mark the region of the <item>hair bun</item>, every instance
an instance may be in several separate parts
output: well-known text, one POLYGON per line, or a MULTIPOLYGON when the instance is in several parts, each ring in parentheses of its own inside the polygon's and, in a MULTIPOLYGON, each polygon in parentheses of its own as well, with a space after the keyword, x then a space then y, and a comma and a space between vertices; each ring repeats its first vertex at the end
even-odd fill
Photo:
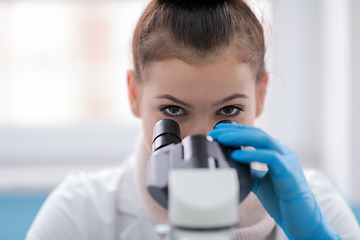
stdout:
POLYGON ((208 5, 210 4, 211 5, 219 3, 223 3, 227 0, 158 0, 159 4, 172 4, 186 6, 208 5))

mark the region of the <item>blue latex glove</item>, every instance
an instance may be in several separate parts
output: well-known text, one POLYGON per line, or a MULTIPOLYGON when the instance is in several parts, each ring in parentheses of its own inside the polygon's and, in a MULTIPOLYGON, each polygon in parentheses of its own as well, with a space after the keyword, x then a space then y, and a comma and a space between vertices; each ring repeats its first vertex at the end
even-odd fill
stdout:
POLYGON ((223 145, 238 148, 242 146, 252 146, 257 150, 234 150, 231 156, 234 160, 243 163, 250 163, 254 161, 267 164, 269 169, 267 172, 257 171, 253 171, 254 177, 254 186, 253 191, 257 196, 266 210, 270 215, 283 230, 289 239, 342 239, 335 231, 322 213, 306 180, 298 157, 291 149, 283 145, 263 131, 257 128, 243 125, 220 123, 216 128, 208 133, 212 138, 223 145))

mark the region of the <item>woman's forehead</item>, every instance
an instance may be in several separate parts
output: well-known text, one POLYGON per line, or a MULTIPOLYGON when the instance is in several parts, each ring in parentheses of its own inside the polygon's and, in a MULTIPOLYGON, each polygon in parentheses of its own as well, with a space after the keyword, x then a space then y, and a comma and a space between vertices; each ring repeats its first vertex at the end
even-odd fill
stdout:
POLYGON ((239 63, 235 61, 231 61, 223 60, 225 61, 213 62, 202 66, 189 64, 179 59, 172 59, 167 61, 155 62, 146 67, 143 76, 143 84, 148 87, 152 85, 157 88, 197 88, 197 90, 207 87, 225 88, 228 87, 244 87, 248 85, 254 85, 256 81, 255 74, 249 63, 239 63))
MULTIPOLYGON (((142 85, 142 91, 146 100, 153 100, 156 102, 163 102, 164 99, 175 103, 180 101, 199 107, 218 107, 217 103, 225 99, 230 98, 245 101, 254 99, 256 80, 251 67, 246 64, 237 64, 222 62, 209 64, 201 67, 188 64, 180 60, 169 60, 171 61, 156 62, 150 66, 145 76, 146 78, 142 85)), ((179 105, 186 106, 184 103, 179 105)))

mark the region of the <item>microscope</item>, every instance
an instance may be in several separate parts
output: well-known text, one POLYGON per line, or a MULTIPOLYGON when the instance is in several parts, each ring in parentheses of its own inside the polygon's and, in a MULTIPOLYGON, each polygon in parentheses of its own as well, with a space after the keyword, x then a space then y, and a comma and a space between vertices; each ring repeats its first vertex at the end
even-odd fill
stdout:
MULTIPOLYGON (((164 118, 155 124, 153 134, 153 152, 148 162, 147 169, 147 188, 151 196, 162 206, 168 210, 170 227, 164 239, 169 240, 200 240, 204 239, 228 240, 233 239, 236 226, 238 222, 238 204, 248 195, 252 188, 253 182, 250 165, 236 162, 231 159, 231 154, 234 148, 226 147, 221 145, 207 136, 203 135, 186 136, 181 142, 180 128, 176 121, 164 118)), ((226 120, 218 123, 233 123, 232 121, 226 120)))

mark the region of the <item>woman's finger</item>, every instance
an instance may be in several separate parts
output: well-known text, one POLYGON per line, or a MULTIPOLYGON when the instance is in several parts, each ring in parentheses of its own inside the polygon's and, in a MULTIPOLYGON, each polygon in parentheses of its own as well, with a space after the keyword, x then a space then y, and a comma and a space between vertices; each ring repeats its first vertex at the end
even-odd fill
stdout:
POLYGON ((281 155, 277 151, 265 149, 258 149, 254 151, 252 150, 248 151, 240 150, 240 149, 232 152, 231 157, 233 160, 242 163, 250 163, 254 161, 267 164, 269 168, 269 172, 273 177, 282 178, 289 176, 291 174, 287 168, 286 165, 287 165, 284 161, 281 155))
POLYGON ((261 182, 263 178, 268 171, 263 171, 255 169, 252 169, 253 183, 253 187, 252 191, 256 194, 257 194, 257 192, 259 185, 261 182))
POLYGON ((284 157, 275 151, 271 150, 264 149, 260 149, 255 151, 249 151, 237 150, 233 151, 231 156, 233 160, 238 162, 245 163, 249 163, 255 161, 268 164, 269 170, 267 174, 271 178, 271 182, 277 190, 277 192, 281 198, 285 201, 290 201, 297 198, 299 189, 307 189, 307 183, 303 174, 300 163, 292 158, 291 156, 284 157))
MULTIPOLYGON (((279 152, 280 154, 284 154, 284 150, 281 143, 273 138, 269 135, 260 129, 243 125, 236 127, 222 127, 218 129, 215 129, 208 133, 213 139, 217 141, 221 144, 232 147, 239 148, 242 146, 250 146, 261 149, 270 149, 279 152)), ((226 125, 231 125, 230 123, 226 125)))

